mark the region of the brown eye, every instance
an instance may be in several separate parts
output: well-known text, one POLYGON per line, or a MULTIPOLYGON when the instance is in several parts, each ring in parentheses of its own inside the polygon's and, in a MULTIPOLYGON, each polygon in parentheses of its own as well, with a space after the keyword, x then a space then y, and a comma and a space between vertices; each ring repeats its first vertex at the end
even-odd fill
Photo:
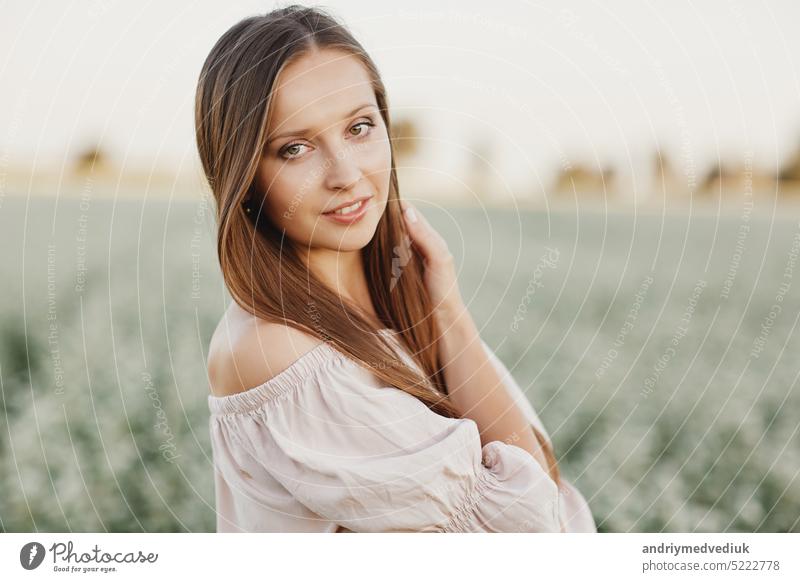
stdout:
POLYGON ((369 130, 360 131, 357 133, 353 133, 353 130, 361 127, 362 126, 366 126, 371 128, 376 125, 370 121, 364 121, 366 122, 361 122, 355 125, 350 128, 351 135, 358 137, 367 135, 369 132, 369 130))
POLYGON ((289 160, 296 158, 302 152, 296 149, 306 147, 304 144, 294 143, 288 145, 281 149, 279 153, 280 157, 289 160))

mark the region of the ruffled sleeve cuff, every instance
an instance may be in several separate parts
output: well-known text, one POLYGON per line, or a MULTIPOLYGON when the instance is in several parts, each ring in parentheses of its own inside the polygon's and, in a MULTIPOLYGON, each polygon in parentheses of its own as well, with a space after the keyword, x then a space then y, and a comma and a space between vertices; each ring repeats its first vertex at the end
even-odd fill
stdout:
POLYGON ((543 470, 537 461, 526 450, 494 440, 482 448, 482 468, 466 500, 444 528, 444 532, 561 532, 559 515, 559 493, 556 484, 543 470))

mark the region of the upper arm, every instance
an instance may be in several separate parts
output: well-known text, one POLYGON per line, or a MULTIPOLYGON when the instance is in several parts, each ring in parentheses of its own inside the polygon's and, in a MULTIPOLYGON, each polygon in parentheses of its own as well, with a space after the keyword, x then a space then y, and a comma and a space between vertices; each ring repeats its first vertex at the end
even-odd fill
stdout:
POLYGON ((209 380, 214 396, 224 396, 241 392, 263 384, 290 366, 303 355, 320 344, 321 340, 301 331, 286 325, 258 320, 233 326, 224 318, 215 332, 211 343, 207 363, 209 380))

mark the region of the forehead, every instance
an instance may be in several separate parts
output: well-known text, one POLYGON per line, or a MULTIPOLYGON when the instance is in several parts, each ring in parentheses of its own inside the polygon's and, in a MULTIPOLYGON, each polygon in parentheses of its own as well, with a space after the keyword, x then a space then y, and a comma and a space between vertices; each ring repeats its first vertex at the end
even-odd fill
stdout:
POLYGON ((339 116, 361 103, 375 103, 374 92, 370 78, 365 67, 357 57, 340 51, 322 50, 306 54, 283 69, 276 81, 271 122, 271 131, 289 131, 295 129, 322 129, 341 120, 339 116))

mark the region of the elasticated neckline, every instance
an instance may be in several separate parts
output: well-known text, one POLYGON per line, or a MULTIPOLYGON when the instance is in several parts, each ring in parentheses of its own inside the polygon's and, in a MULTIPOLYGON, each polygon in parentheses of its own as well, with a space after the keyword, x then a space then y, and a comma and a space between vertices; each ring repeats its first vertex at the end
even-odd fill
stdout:
MULTIPOLYGON (((260 407, 266 402, 294 389, 314 372, 332 363, 339 363, 350 360, 326 341, 324 341, 305 353, 283 370, 265 382, 255 387, 233 394, 222 396, 208 395, 208 406, 212 415, 219 415, 245 413, 260 407)), ((380 328, 379 332, 395 332, 390 328, 380 328)))

